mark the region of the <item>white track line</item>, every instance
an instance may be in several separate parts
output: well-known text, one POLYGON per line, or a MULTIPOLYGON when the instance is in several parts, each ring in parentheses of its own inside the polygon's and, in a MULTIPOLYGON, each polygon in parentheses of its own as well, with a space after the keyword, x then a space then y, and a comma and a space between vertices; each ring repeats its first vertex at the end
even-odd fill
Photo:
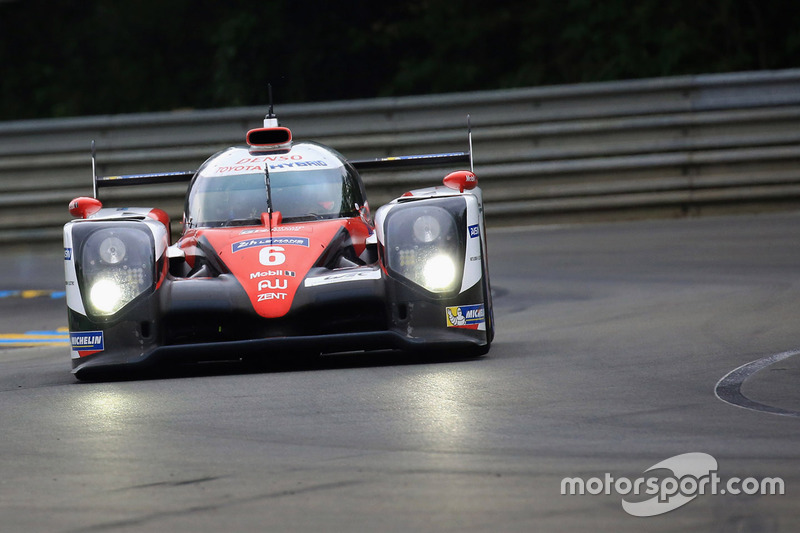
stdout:
POLYGON ((738 367, 727 374, 718 381, 714 390, 716 397, 722 401, 741 408, 783 416, 800 418, 800 412, 786 410, 778 407, 774 407, 751 400, 742 394, 741 389, 742 384, 751 376, 769 366, 793 356, 800 354, 800 350, 792 350, 765 357, 738 367))

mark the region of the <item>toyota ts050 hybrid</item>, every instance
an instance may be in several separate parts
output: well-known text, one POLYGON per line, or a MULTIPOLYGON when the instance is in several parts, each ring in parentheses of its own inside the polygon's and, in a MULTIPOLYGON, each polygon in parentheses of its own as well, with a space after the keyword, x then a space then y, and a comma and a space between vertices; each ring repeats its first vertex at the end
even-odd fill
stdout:
POLYGON ((163 360, 186 361, 257 359, 296 353, 315 354, 384 349, 446 351, 453 354, 476 355, 487 353, 494 334, 481 192, 473 171, 455 171, 444 177, 444 186, 411 191, 383 206, 371 215, 358 169, 471 162, 471 152, 350 161, 332 149, 313 142, 293 142, 290 130, 279 125, 271 110, 262 127, 248 131, 245 146, 231 147, 212 156, 197 171, 103 177, 94 176, 94 197, 80 197, 70 202, 70 212, 75 218, 64 226, 66 289, 73 372, 78 379, 89 379, 107 371, 163 360), (104 208, 96 195, 99 187, 163 182, 188 180, 182 234, 171 244, 169 216, 159 208, 104 208))

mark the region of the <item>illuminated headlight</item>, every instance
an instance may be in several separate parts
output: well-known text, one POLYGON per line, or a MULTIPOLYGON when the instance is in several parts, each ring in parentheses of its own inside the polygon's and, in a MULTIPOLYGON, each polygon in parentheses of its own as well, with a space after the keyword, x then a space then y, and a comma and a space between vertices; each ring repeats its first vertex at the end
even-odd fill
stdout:
POLYGON ((130 226, 99 229, 88 235, 82 246, 80 269, 85 303, 90 314, 100 317, 108 317, 118 312, 137 297, 151 290, 154 284, 155 274, 152 237, 148 230, 130 226))
POLYGON ((89 294, 89 298, 92 305, 96 310, 103 314, 110 314, 117 311, 121 307, 120 304, 123 300, 122 290, 118 284, 108 279, 100 279, 92 285, 89 294))
POLYGON ((452 259, 446 255, 437 255, 427 260, 422 268, 422 284, 429 290, 436 292, 450 289, 456 277, 456 268, 452 259))
POLYGON ((460 199, 443 198, 398 206, 389 213, 384 224, 385 230, 385 259, 390 271, 400 277, 404 278, 430 292, 442 294, 454 291, 459 287, 463 268, 465 248, 466 232, 461 213, 465 211, 464 201, 460 199))

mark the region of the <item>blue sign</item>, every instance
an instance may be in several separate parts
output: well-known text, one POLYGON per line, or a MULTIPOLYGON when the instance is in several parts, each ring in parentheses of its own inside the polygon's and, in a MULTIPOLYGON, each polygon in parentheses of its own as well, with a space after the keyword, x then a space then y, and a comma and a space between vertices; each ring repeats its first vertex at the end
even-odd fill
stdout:
POLYGON ((76 351, 104 351, 104 338, 103 331, 85 331, 83 332, 72 332, 70 335, 72 349, 76 351))
POLYGON ((309 247, 309 239, 306 237, 298 237, 282 236, 280 237, 268 237, 255 239, 251 239, 234 243, 232 246, 232 252, 234 253, 252 247, 279 246, 298 246, 309 247))

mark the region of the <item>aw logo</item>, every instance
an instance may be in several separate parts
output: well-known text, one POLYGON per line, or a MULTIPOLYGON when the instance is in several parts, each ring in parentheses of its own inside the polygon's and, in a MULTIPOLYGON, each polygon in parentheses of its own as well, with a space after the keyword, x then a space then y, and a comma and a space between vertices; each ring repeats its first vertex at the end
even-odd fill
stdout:
POLYGON ((257 289, 258 291, 267 290, 286 290, 288 287, 288 279, 275 279, 271 280, 259 280, 257 289))

